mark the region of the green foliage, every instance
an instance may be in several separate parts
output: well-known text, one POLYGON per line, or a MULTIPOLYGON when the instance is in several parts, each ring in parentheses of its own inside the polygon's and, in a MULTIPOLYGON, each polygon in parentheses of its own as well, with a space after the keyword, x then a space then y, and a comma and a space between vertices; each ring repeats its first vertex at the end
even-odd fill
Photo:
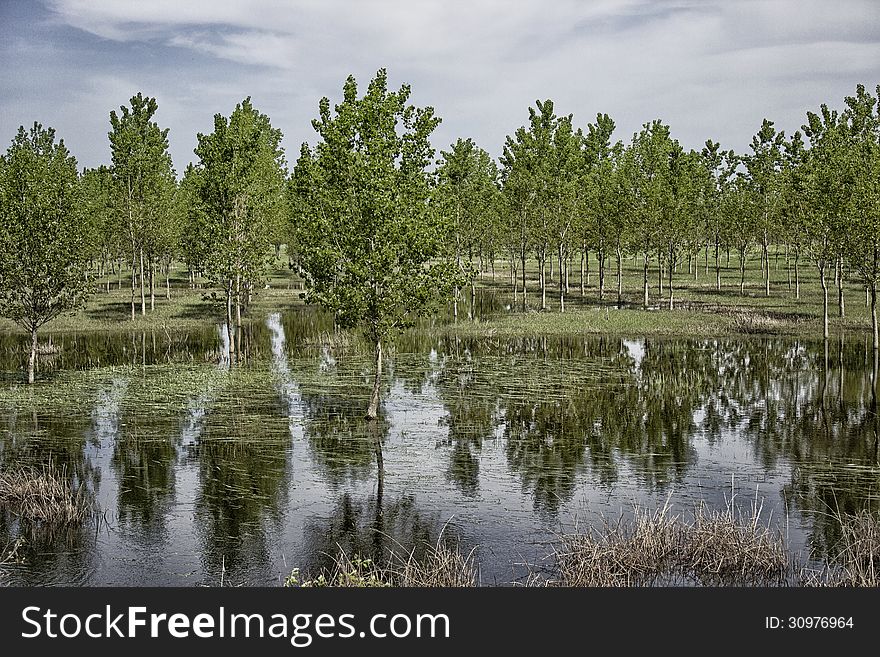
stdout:
POLYGON ((137 253, 143 251, 150 257, 157 257, 172 249, 174 230, 171 224, 173 218, 172 203, 175 186, 175 175, 168 149, 168 128, 161 129, 153 119, 158 107, 156 100, 139 93, 130 99, 131 107, 121 106, 119 115, 114 111, 110 112, 111 131, 108 135, 111 143, 112 175, 116 183, 115 204, 130 245, 133 262, 137 253))
POLYGON ((85 169, 79 180, 79 193, 81 201, 82 214, 88 237, 87 253, 90 257, 108 259, 120 252, 119 238, 121 234, 120 217, 114 205, 114 182, 110 168, 103 165, 93 169, 85 169))
POLYGON ((214 130, 210 135, 199 134, 195 153, 200 160, 196 170, 190 171, 187 182, 198 194, 189 193, 195 202, 188 218, 190 228, 197 230, 202 244, 208 247, 202 251, 189 244, 189 257, 203 262, 206 274, 218 286, 226 290, 228 302, 234 300, 239 309, 247 299, 247 294, 263 279, 269 266, 268 249, 281 216, 285 212, 284 193, 286 166, 281 146, 282 132, 271 125, 269 117, 259 112, 247 98, 238 105, 228 119, 219 114, 214 116, 214 130))
POLYGON ((476 273, 465 266, 462 258, 481 248, 487 235, 491 236, 495 229, 499 202, 498 173, 497 166, 486 151, 477 147, 471 139, 458 139, 452 146, 450 151, 441 151, 442 158, 438 163, 437 175, 438 183, 433 195, 435 207, 448 225, 450 243, 449 248, 463 277, 470 281, 476 273))
POLYGON ((313 151, 304 146, 295 169, 297 212, 295 219, 301 270, 308 286, 304 297, 334 312, 340 326, 361 328, 376 343, 406 327, 435 307, 437 302, 447 297, 454 281, 454 263, 445 255, 446 227, 439 216, 429 208, 430 178, 426 169, 435 154, 428 138, 439 122, 432 109, 407 105, 411 89, 405 84, 396 92, 387 89, 387 74, 383 68, 370 83, 364 95, 359 99, 355 79, 350 76, 344 85, 343 101, 332 109, 326 97, 319 103, 319 118, 312 122, 321 139, 313 151))
POLYGON ((83 302, 89 290, 87 263, 89 237, 79 204, 77 169, 76 161, 62 141, 55 141, 54 130, 35 123, 30 130, 20 129, 0 163, 0 314, 32 333, 63 312, 76 308, 83 302))

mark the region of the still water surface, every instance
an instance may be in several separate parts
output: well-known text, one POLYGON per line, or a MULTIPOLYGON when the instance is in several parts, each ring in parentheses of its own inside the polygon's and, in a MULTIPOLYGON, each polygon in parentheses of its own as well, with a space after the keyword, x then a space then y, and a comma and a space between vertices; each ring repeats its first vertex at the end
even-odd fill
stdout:
MULTIPOLYGON (((634 505, 654 507, 668 502, 686 515, 701 502, 718 509, 732 497, 738 506, 763 505, 762 518, 783 529, 793 551, 819 559, 838 534, 828 510, 877 509, 880 478, 872 354, 863 337, 821 343, 779 338, 703 339, 603 338, 439 339, 416 333, 401 340, 388 361, 383 421, 373 426, 362 419, 372 378, 370 356, 353 347, 320 346, 329 326, 318 314, 273 315, 243 336, 249 362, 232 367, 223 327, 186 334, 117 333, 55 337, 60 353, 48 359, 37 393, 13 386, 22 366, 19 337, 1 337, 0 458, 4 463, 53 461, 95 497, 102 520, 61 536, 31 536, 10 579, 15 584, 87 585, 276 585, 295 567, 315 571, 338 547, 378 559, 390 549, 406 552, 446 535, 475 550, 483 585, 523 580, 529 565, 541 568, 557 534, 631 512, 634 505), (385 476, 379 487, 374 440, 383 444, 385 476)), ((12 515, 0 515, 0 542, 11 540, 23 529, 12 515)))

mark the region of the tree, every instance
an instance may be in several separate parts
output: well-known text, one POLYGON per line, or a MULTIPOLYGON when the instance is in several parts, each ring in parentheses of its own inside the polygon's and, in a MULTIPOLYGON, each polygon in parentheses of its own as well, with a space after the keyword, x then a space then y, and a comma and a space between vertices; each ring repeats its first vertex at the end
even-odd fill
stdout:
POLYGON ((114 183, 111 170, 103 165, 96 168, 83 170, 79 183, 82 205, 82 216, 88 238, 87 251, 89 259, 98 261, 98 275, 107 276, 106 289, 110 291, 110 279, 107 275, 107 265, 123 252, 125 248, 120 248, 121 229, 118 212, 114 206, 114 183))
POLYGON ((783 132, 777 132, 772 121, 764 119, 761 128, 753 138, 751 144, 752 154, 745 156, 743 161, 748 172, 750 183, 755 201, 753 208, 756 213, 756 223, 762 250, 762 269, 765 285, 765 295, 770 296, 769 242, 778 229, 782 159, 782 151, 785 141, 783 132))
POLYGON ((846 124, 837 112, 822 104, 819 114, 807 112, 808 123, 801 127, 810 141, 811 147, 806 158, 806 176, 805 180, 811 211, 807 217, 805 228, 809 248, 818 269, 823 293, 823 338, 827 340, 829 336, 828 319, 828 295, 826 275, 829 262, 835 259, 839 252, 838 244, 841 238, 843 217, 849 205, 849 192, 844 178, 846 169, 845 160, 849 143, 846 124))
POLYGON ((171 213, 175 176, 168 150, 168 128, 161 129, 153 119, 158 106, 155 98, 146 97, 140 92, 130 99, 131 107, 121 106, 119 115, 114 111, 110 112, 111 131, 108 135, 111 144, 112 172, 116 185, 116 206, 123 219, 131 251, 131 319, 135 317, 135 280, 139 278, 141 314, 146 315, 146 270, 153 280, 153 257, 158 250, 171 213))
POLYGON ((632 248, 643 255, 643 304, 647 309, 649 301, 648 267, 652 255, 659 247, 662 253, 662 237, 663 215, 668 204, 670 155, 675 143, 670 139, 669 127, 658 120, 643 125, 643 129, 633 137, 631 147, 635 163, 635 176, 633 180, 633 195, 635 199, 635 215, 639 223, 640 229, 632 234, 632 248))
POLYGON ((710 177, 710 183, 707 189, 706 204, 706 226, 708 235, 707 246, 711 243, 714 248, 714 258, 716 285, 717 290, 721 290, 720 257, 720 248, 725 239, 725 221, 723 213, 723 199, 735 176, 739 160, 732 150, 722 151, 718 142, 714 142, 710 139, 706 141, 701 154, 704 168, 710 177))
POLYGON ((709 184, 709 176, 702 164, 700 155, 694 151, 684 151, 677 141, 673 141, 669 154, 669 173, 667 181, 667 192, 661 215, 661 233, 664 246, 663 256, 667 267, 669 295, 669 310, 674 309, 674 293, 673 278, 675 269, 685 258, 695 252, 698 242, 704 233, 703 210, 705 206, 704 200, 709 184))
POLYGON ((529 108, 529 125, 518 128, 513 135, 506 138, 503 154, 501 158, 503 187, 512 221, 511 232, 517 238, 520 258, 523 294, 522 309, 526 309, 526 261, 528 247, 534 248, 537 257, 541 292, 541 309, 546 309, 546 266, 549 243, 554 232, 551 223, 554 213, 554 193, 552 175, 554 134, 560 119, 554 114, 553 101, 536 101, 536 108, 529 108))
MULTIPOLYGON (((486 151, 476 146, 472 139, 458 139, 448 151, 441 151, 442 158, 438 163, 437 175, 438 183, 433 196, 438 210, 449 224, 451 235, 451 250, 461 277, 470 282, 471 296, 469 318, 474 319, 475 290, 474 281, 476 273, 472 261, 474 251, 481 248, 483 235, 492 228, 491 223, 496 201, 498 172, 497 167, 486 151), (468 266, 463 262, 466 253, 469 258, 468 266)), ((454 319, 458 318, 458 302, 460 291, 456 286, 453 297, 454 319)))
MULTIPOLYGON (((805 227, 809 210, 807 181, 806 176, 807 168, 805 164, 807 155, 801 132, 796 130, 785 144, 783 161, 781 193, 781 218, 783 222, 786 242, 794 248, 794 274, 795 298, 800 299, 799 260, 805 237, 805 227)), ((789 270, 789 283, 791 283, 791 274, 789 270)))
POLYGON ((224 290, 226 303, 226 322, 233 354, 238 351, 235 343, 242 320, 242 309, 249 301, 256 284, 261 281, 268 267, 269 251, 279 215, 286 211, 285 192, 286 164, 281 146, 282 132, 272 127, 269 117, 259 112, 247 97, 235 109, 228 119, 219 114, 214 116, 214 131, 207 135, 200 133, 194 152, 199 158, 197 181, 204 242, 209 245, 205 252, 205 272, 212 282, 224 290))
POLYGON ((870 292, 873 347, 874 351, 879 350, 877 310, 877 284, 880 279, 880 103, 880 84, 876 89, 877 96, 872 96, 863 85, 858 85, 855 95, 845 98, 846 107, 844 118, 848 131, 848 145, 838 161, 843 168, 842 177, 849 191, 846 212, 848 220, 847 227, 843 234, 846 258, 859 274, 862 282, 870 292))
POLYGON ((447 296, 457 281, 454 262, 444 254, 445 231, 441 217, 429 206, 431 187, 427 169, 435 154, 428 138, 440 121, 431 107, 419 108, 409 104, 410 86, 402 85, 398 91, 389 91, 386 70, 380 69, 360 99, 353 75, 345 81, 342 102, 332 109, 328 97, 319 102, 319 117, 311 123, 321 139, 313 150, 304 146, 294 172, 306 172, 309 182, 297 220, 301 270, 307 286, 305 299, 333 311, 340 326, 361 329, 374 347, 376 374, 365 417, 375 420, 379 410, 384 344, 447 296))
POLYGON ((0 162, 0 294, 0 314, 10 319, 30 334, 31 342, 28 364, 28 383, 33 384, 39 331, 42 326, 64 312, 76 308, 84 301, 89 288, 86 234, 85 225, 78 211, 77 162, 60 139, 56 144, 54 130, 35 123, 28 132, 22 126, 0 162))
POLYGON ((598 283, 599 300, 604 299, 606 272, 605 267, 609 249, 614 241, 615 226, 619 217, 616 215, 617 193, 614 183, 614 165, 611 138, 615 128, 614 121, 606 114, 599 113, 596 118, 596 122, 588 124, 586 134, 583 140, 582 181, 583 209, 581 217, 582 251, 584 255, 590 245, 596 250, 598 262, 598 283))

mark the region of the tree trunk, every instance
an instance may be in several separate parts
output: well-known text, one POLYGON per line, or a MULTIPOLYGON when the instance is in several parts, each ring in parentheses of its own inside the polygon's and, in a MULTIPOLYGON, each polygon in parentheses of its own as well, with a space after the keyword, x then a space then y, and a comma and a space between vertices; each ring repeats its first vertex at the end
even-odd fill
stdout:
POLYGON ((233 282, 231 279, 227 281, 226 290, 226 318, 228 341, 229 341, 230 363, 234 363, 236 354, 235 351, 235 335, 233 323, 232 308, 233 282))
POLYGON ((795 253, 794 267, 795 281, 795 298, 799 299, 800 294, 799 265, 799 248, 796 248, 795 253))
POLYGON ((878 332, 877 309, 876 281, 872 281, 870 286, 871 298, 871 308, 872 330, 872 346, 875 354, 880 346, 880 342, 878 342, 878 332))
POLYGON ((561 243, 558 247, 559 292, 560 298, 560 312, 565 312, 565 280, 566 278, 564 266, 564 256, 563 247, 561 243))
POLYGON ((242 304, 241 276, 240 272, 236 274, 235 293, 235 314, 236 336, 238 340, 236 347, 237 355, 240 361, 242 356, 241 347, 241 341, 242 311, 241 313, 242 304))
POLYGON ((823 338, 827 340, 829 336, 828 307, 828 291, 825 273, 825 268, 826 264, 824 260, 820 260, 818 264, 821 285, 823 292, 823 338))
POLYGON ((586 247, 585 242, 581 251, 580 272, 580 294, 582 298, 585 294, 585 261, 586 247))
POLYGON ((170 278, 170 274, 171 262, 169 261, 166 265, 165 271, 166 287, 166 300, 171 300, 170 278))
POLYGON ((721 289, 720 264, 720 260, 719 253, 720 245, 716 240, 715 249, 715 259, 716 281, 716 289, 720 291, 721 289))
POLYGON ((476 319, 476 300, 475 283, 473 278, 470 285, 470 302, 469 319, 474 320, 476 319))
POLYGON ((542 252, 539 256, 539 282, 541 290, 541 309, 542 311, 546 310, 546 287, 547 283, 546 278, 546 254, 542 252))
POLYGON ((605 279, 605 266, 606 254, 603 246, 603 248, 597 252, 598 262, 599 290, 599 299, 604 301, 605 279))
POLYGON ((745 260, 744 253, 740 252, 740 261, 741 283, 740 288, 741 292, 741 296, 744 296, 744 289, 745 267, 745 260))
POLYGON ((142 316, 146 315, 145 283, 144 255, 143 248, 141 248, 139 252, 140 256, 140 263, 139 267, 140 275, 140 281, 141 312, 142 316))
POLYGON ((789 245, 790 244, 786 243, 785 254, 785 260, 787 272, 788 284, 788 289, 791 290, 792 288, 792 273, 790 257, 789 250, 789 245))
POLYGON ((585 265, 585 272, 586 286, 588 287, 590 284, 590 255, 589 250, 586 250, 585 253, 586 260, 585 265))
POLYGON ((150 308, 150 311, 153 312, 155 308, 155 288, 154 284, 155 264, 154 260, 150 257, 148 266, 149 272, 150 308))
POLYGON ((378 418, 378 410, 380 398, 382 367, 382 347, 381 340, 375 339, 375 375, 374 382, 368 407, 366 414, 367 419, 372 420, 378 418))
POLYGON ((617 303, 619 309, 622 304, 622 253, 619 244, 616 249, 617 269, 617 303))
POLYGON ((661 298, 663 294, 663 273, 662 256, 662 252, 658 250, 658 294, 661 298))
POLYGON ((35 369, 37 354, 38 337, 36 328, 31 328, 31 343, 28 364, 28 384, 33 384, 35 380, 35 369))
POLYGON ((765 240, 763 247, 765 263, 765 296, 770 297, 770 274, 769 255, 768 246, 765 240))
POLYGON ((668 307, 670 311, 674 309, 674 293, 673 282, 674 262, 672 257, 670 255, 668 270, 669 303, 668 307))
POLYGON ((521 270, 522 292, 522 311, 525 312, 527 308, 527 298, 526 275, 526 255, 525 246, 522 246, 520 255, 521 261, 521 270))
POLYGON ((645 309, 647 309, 649 304, 649 282, 648 261, 648 257, 646 252, 644 259, 643 280, 643 304, 645 309))
POLYGON ((132 256, 131 279, 131 316, 132 322, 135 318, 135 301, 136 279, 136 253, 133 245, 132 256))
POLYGON ((845 318, 845 303, 843 293, 843 283, 844 275, 842 259, 838 255, 836 266, 837 273, 836 277, 837 281, 838 303, 838 313, 840 318, 845 318))

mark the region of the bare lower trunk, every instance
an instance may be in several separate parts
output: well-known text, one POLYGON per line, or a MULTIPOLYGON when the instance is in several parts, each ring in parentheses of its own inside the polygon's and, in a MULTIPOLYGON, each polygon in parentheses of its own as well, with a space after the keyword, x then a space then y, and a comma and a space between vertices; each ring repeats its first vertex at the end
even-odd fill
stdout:
POLYGON ((716 241, 715 250, 715 260, 716 282, 716 289, 719 290, 721 289, 720 264, 719 251, 720 246, 716 241))
POLYGON ((476 305, 476 299, 475 284, 472 279, 470 287, 470 302, 469 319, 474 320, 476 317, 475 309, 476 305))
POLYGON ((37 354, 38 337, 36 328, 31 328, 31 343, 28 364, 28 383, 33 384, 35 380, 35 370, 37 354))
POLYGON ((155 265, 151 257, 149 264, 149 279, 150 301, 150 311, 153 312, 155 308, 155 290, 154 281, 155 265))
POLYGON ((143 250, 141 247, 139 254, 140 287, 141 307, 141 311, 142 317, 146 315, 145 281, 144 256, 143 250))
POLYGON ((522 311, 525 312, 527 308, 527 296, 526 273, 526 258, 525 249, 523 248, 520 255, 521 261, 521 271, 522 293, 522 311))
POLYGON ((565 259, 562 245, 560 245, 558 249, 559 282, 560 308, 560 312, 564 312, 565 308, 565 280, 566 278, 564 261, 565 259))
POLYGON ((764 249, 765 269, 765 296, 770 297, 770 275, 769 254, 767 245, 765 244, 763 248, 764 249))
POLYGON ((236 336, 238 340, 238 344, 236 346, 236 351, 240 360, 242 355, 241 348, 242 302, 241 276, 239 272, 236 276, 235 291, 235 314, 236 336))
POLYGON ((875 352, 880 348, 880 342, 878 342, 878 332, 877 309, 877 305, 876 282, 872 282, 870 286, 871 300, 872 337, 872 345, 875 352))
POLYGON ((744 296, 744 290, 745 268, 745 259, 741 253, 740 260, 741 283, 740 286, 741 296, 744 296))
POLYGON ((233 322, 232 307, 232 294, 233 296, 232 280, 228 280, 226 286, 226 322, 229 345, 229 349, 230 363, 234 363, 236 354, 235 343, 235 334, 233 322))
POLYGON ((374 382, 368 407, 366 414, 366 418, 372 420, 378 418, 378 410, 380 398, 382 367, 382 343, 378 338, 375 342, 375 375, 374 382))
POLYGON ((541 311, 546 310, 546 287, 547 283, 546 278, 546 261, 545 257, 541 257, 539 264, 539 273, 541 293, 541 311))
POLYGON ((670 257, 668 272, 669 301, 669 310, 674 310, 674 297, 673 278, 674 266, 672 258, 670 257))
POLYGON ((585 245, 581 252, 580 271, 580 292, 582 298, 585 293, 585 256, 586 250, 585 245))
POLYGON ((599 299, 604 300, 605 280, 605 262, 606 256, 604 250, 598 252, 598 265, 599 287, 599 299))
POLYGON ((170 271, 171 263, 169 262, 166 266, 165 272, 166 292, 166 300, 171 300, 170 277, 170 271))
POLYGON ((618 247, 616 251, 617 265, 617 304, 619 308, 622 303, 622 253, 620 248, 618 247))
POLYGON ((825 263, 823 260, 818 266, 820 276, 820 280, 823 293, 823 338, 827 340, 829 336, 828 305, 828 289, 825 274, 825 263))
POLYGON ((838 303, 838 314, 840 318, 845 318, 845 303, 843 293, 843 283, 844 275, 842 259, 838 257, 836 266, 837 270, 837 275, 836 277, 837 281, 838 303))
POLYGON ((645 309, 649 308, 648 307, 649 301, 649 280, 648 263, 648 259, 647 254, 644 259, 643 278, 643 304, 645 309))
POLYGON ((135 318, 135 301, 136 279, 136 257, 135 252, 133 247, 132 255, 131 278, 131 319, 134 320, 135 318))
POLYGON ((658 252, 658 294, 661 298, 663 294, 663 275, 662 254, 662 250, 658 252))
POLYGON ((799 299, 800 294, 799 263, 799 249, 796 249, 795 256, 794 264, 795 286, 795 298, 799 299))

